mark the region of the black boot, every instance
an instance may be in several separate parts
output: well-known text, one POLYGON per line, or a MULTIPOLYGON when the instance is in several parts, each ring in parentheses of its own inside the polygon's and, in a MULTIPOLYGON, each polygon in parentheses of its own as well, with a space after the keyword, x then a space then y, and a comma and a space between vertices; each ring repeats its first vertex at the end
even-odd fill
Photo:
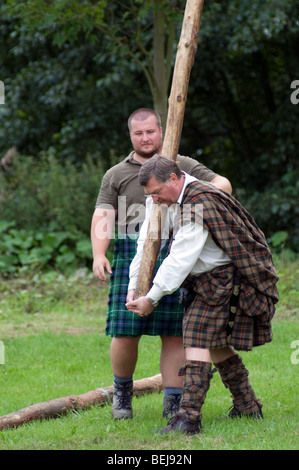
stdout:
POLYGON ((181 394, 173 394, 165 397, 164 396, 163 405, 163 417, 168 418, 170 418, 176 414, 179 410, 180 402, 181 398, 181 394))
POLYGON ((169 432, 178 431, 183 432, 187 434, 194 434, 199 432, 200 430, 200 424, 199 420, 194 421, 190 421, 183 415, 179 413, 178 413, 172 417, 169 421, 167 425, 159 430, 158 432, 162 434, 168 434, 169 432))
POLYGON ((212 375, 211 370, 211 364, 209 363, 198 361, 188 361, 180 370, 179 375, 184 375, 184 380, 183 393, 181 398, 179 410, 177 414, 173 416, 166 426, 161 429, 159 433, 166 434, 178 430, 190 434, 194 434, 199 432, 201 427, 201 409, 205 400, 206 394, 209 388, 212 375))

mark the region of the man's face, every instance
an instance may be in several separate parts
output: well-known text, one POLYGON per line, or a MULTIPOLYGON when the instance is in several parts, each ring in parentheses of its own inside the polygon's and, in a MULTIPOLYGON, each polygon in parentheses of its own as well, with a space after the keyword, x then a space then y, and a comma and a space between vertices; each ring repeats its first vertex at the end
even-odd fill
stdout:
POLYGON ((130 135, 132 144, 134 149, 136 153, 142 157, 147 158, 151 158, 155 153, 160 153, 162 145, 162 129, 158 126, 156 121, 155 116, 149 116, 147 119, 142 121, 134 120, 131 121, 131 128, 130 135))
POLYGON ((151 177, 148 182, 144 187, 146 195, 152 197, 154 203, 164 204, 169 206, 177 202, 178 198, 180 194, 182 183, 178 179, 175 174, 172 174, 166 182, 162 182, 158 181, 155 177, 151 177))

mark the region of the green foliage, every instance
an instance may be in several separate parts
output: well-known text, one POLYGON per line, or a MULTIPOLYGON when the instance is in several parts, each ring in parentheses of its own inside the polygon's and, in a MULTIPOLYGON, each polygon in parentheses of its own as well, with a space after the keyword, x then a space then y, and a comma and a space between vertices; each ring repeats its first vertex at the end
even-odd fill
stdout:
POLYGON ((254 217, 258 224, 263 230, 270 241, 271 248, 276 252, 288 247, 294 251, 299 252, 299 208, 298 204, 299 186, 299 169, 284 174, 280 179, 261 193, 256 192, 250 195, 247 191, 246 196, 240 192, 240 198, 246 207, 254 217))
MULTIPOLYGON (((62 0, 20 2, 16 0, 6 0, 0 4, 0 45, 1 79, 5 84, 6 105, 0 107, 0 154, 4 153, 15 144, 22 155, 32 155, 35 166, 46 152, 60 162, 71 162, 81 166, 86 162, 88 154, 93 161, 102 160, 102 167, 106 169, 127 154, 130 146, 126 123, 129 114, 138 107, 151 106, 159 99, 160 84, 156 89, 149 85, 149 77, 158 83, 153 66, 154 13, 158 11, 168 25, 158 42, 165 52, 175 31, 178 37, 185 2, 105 2, 62 0)), ((198 159, 215 171, 230 178, 235 193, 250 211, 269 239, 277 232, 289 232, 284 245, 298 251, 298 161, 299 135, 297 131, 299 106, 291 102, 291 83, 297 79, 299 38, 298 25, 299 5, 296 0, 263 0, 257 3, 246 0, 216 1, 204 3, 197 53, 191 75, 180 152, 198 159)), ((26 203, 19 186, 17 198, 8 199, 0 208, 8 221, 13 213, 19 225, 25 223, 23 213, 29 214, 35 228, 37 217, 44 224, 47 212, 46 204, 40 201, 41 194, 26 192, 26 203)), ((61 192, 52 182, 52 192, 47 195, 53 209, 51 220, 58 221, 59 230, 69 230, 74 218, 67 191, 61 192), (59 200, 69 211, 59 211, 59 200), (68 218, 67 227, 63 225, 63 217, 68 218)), ((175 49, 170 47, 172 53, 156 63, 158 71, 173 64, 175 49)), ((32 176, 25 172, 25 184, 32 176)))
POLYGON ((287 240, 288 236, 288 232, 284 231, 278 231, 280 232, 276 232, 270 239, 270 243, 275 247, 280 247, 285 245, 285 241, 287 240))
MULTIPOLYGON (((80 161, 86 154, 109 153, 112 145, 119 152, 124 151, 124 138, 127 134, 126 119, 133 110, 141 106, 152 106, 152 101, 148 88, 144 83, 144 75, 152 93, 163 98, 163 111, 166 116, 167 91, 172 65, 175 29, 180 23, 175 6, 169 6, 167 1, 116 3, 87 1, 77 2, 65 0, 22 2, 7 0, 0 8, 4 25, 0 32, 0 42, 4 49, 3 62, 8 65, 5 75, 7 101, 11 106, 0 109, 0 114, 7 125, 1 134, 5 137, 5 148, 15 144, 22 153, 36 154, 40 150, 48 150, 49 140, 61 156, 80 161), (158 52, 153 51, 153 4, 159 11, 159 17, 163 17, 164 42, 156 41, 155 46, 158 52), (163 67, 153 64, 154 57, 158 55, 166 59, 163 67), (15 69, 14 61, 21 65, 15 69), (13 60, 7 61, 8 54, 13 60)), ((158 108, 161 100, 157 99, 158 108)))
POLYGON ((204 7, 203 16, 204 20, 200 31, 198 53, 199 61, 195 61, 194 68, 190 82, 189 95, 191 99, 190 116, 186 115, 184 139, 195 134, 197 128, 201 135, 193 151, 193 155, 199 155, 206 163, 222 172, 232 180, 234 188, 246 187, 250 192, 257 191, 262 192, 285 174, 295 169, 298 156, 298 134, 296 130, 298 119, 298 109, 290 101, 290 86, 298 67, 298 43, 299 37, 297 20, 299 12, 297 1, 288 2, 281 0, 273 2, 267 0, 257 3, 245 0, 228 2, 214 1, 204 7))
POLYGON ((54 268, 63 272, 74 270, 77 266, 84 265, 90 262, 92 256, 90 238, 90 223, 103 172, 100 165, 96 165, 90 160, 79 169, 68 160, 64 166, 52 155, 44 155, 42 159, 36 161, 31 157, 18 157, 10 171, 0 174, 1 199, 0 204, 1 219, 0 226, 1 239, 0 246, 0 273, 14 273, 22 266, 29 266, 35 269, 54 268))
POLYGON ((92 255, 90 239, 84 238, 83 234, 65 231, 65 232, 55 230, 56 224, 51 223, 47 231, 24 229, 16 229, 13 223, 8 223, 1 220, 0 225, 1 242, 0 243, 0 275, 6 275, 19 272, 22 269, 27 268, 31 271, 35 272, 41 270, 45 270, 54 269, 60 272, 67 273, 74 272, 78 267, 86 265, 87 261, 91 262, 92 255))
MULTIPOLYGON (((79 2, 75 0, 52 0, 45 2, 38 0, 31 0, 29 5, 25 5, 21 2, 13 0, 7 0, 8 9, 14 17, 21 18, 24 23, 33 30, 38 30, 46 35, 52 34, 54 38, 54 43, 60 45, 66 42, 76 41, 83 31, 88 37, 92 30, 103 23, 104 10, 107 0, 94 1, 82 0, 79 2)), ((94 39, 93 35, 90 39, 94 39)))
POLYGON ((90 158, 79 168, 68 160, 63 165, 51 152, 42 156, 38 160, 31 157, 18 156, 9 171, 0 173, 1 198, 0 203, 1 218, 5 220, 14 220, 18 229, 29 228, 47 230, 50 223, 55 222, 56 230, 82 233, 88 237, 91 219, 104 170, 100 162, 95 164, 90 158))
MULTIPOLYGON (((274 260, 277 272, 279 276, 278 287, 279 295, 280 299, 277 305, 277 316, 281 318, 290 319, 298 319, 299 293, 299 256, 287 249, 283 249, 280 254, 274 254, 274 260)), ((280 233, 282 238, 283 234, 284 233, 280 233)))
MULTIPOLYGON (((88 38, 79 38, 75 41, 66 42, 60 46, 53 42, 53 33, 58 30, 52 26, 48 35, 30 22, 36 17, 21 11, 27 21, 21 21, 14 16, 5 3, 0 5, 1 24, 0 33, 0 47, 1 79, 5 84, 6 106, 0 106, 0 153, 4 152, 15 145, 21 153, 33 155, 38 158, 40 152, 52 149, 61 161, 69 160, 81 164, 89 154, 95 161, 100 154, 104 156, 102 165, 110 166, 110 153, 113 148, 117 148, 118 155, 127 151, 127 129, 125 116, 138 105, 132 89, 139 95, 145 96, 144 92, 140 92, 141 85, 132 84, 132 70, 126 74, 129 65, 126 59, 116 61, 114 56, 106 49, 106 38, 99 33, 96 44, 88 38), (117 106, 110 105, 117 102, 117 106), (109 115, 113 109, 113 116, 109 115)), ((17 8, 29 8, 33 4, 16 2, 17 8)), ((42 12, 43 8, 48 8, 46 2, 40 2, 40 8, 36 13, 42 12)), ((55 11, 59 18, 63 18, 61 11, 55 11)), ((76 2, 79 9, 82 2, 76 2)))

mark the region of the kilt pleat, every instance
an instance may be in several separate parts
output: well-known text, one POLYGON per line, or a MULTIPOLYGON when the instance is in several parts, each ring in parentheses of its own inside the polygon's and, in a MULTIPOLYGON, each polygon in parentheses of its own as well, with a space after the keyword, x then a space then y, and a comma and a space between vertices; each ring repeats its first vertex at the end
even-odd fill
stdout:
MULTIPOLYGON (((110 279, 110 283, 108 301, 108 309, 105 334, 113 337, 149 335, 182 336, 182 326, 183 310, 182 306, 179 302, 179 290, 172 294, 162 298, 159 304, 149 316, 145 317, 140 317, 127 309, 125 305, 129 280, 129 268, 132 260, 135 255, 137 246, 137 238, 129 237, 122 239, 120 238, 115 241, 114 256, 112 266, 112 273, 110 279)), ((160 266, 168 250, 168 243, 162 249, 158 257, 156 269, 160 266)))
POLYGON ((255 347, 272 341, 272 335, 271 321, 275 310, 269 299, 265 296, 264 310, 255 315, 255 310, 251 308, 254 304, 257 293, 253 288, 246 283, 245 279, 241 280, 239 304, 236 313, 230 342, 227 338, 227 326, 229 314, 230 301, 233 289, 233 278, 235 269, 234 265, 227 265, 195 277, 190 275, 185 282, 186 287, 191 288, 195 291, 196 295, 191 305, 185 312, 183 322, 183 332, 184 346, 208 349, 221 348, 231 346, 238 350, 250 350, 255 347))

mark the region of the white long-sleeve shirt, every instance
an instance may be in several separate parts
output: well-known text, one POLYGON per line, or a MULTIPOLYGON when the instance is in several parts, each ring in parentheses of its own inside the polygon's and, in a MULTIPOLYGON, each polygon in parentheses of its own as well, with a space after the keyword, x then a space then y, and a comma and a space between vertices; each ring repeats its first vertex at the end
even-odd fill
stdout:
MULTIPOLYGON (((147 295, 156 303, 165 295, 170 294, 180 287, 183 282, 189 274, 197 275, 211 270, 218 266, 222 266, 231 262, 230 258, 215 244, 207 229, 203 227, 202 218, 200 216, 193 223, 190 219, 189 223, 179 227, 173 239, 170 252, 161 265, 153 281, 153 285, 147 295)), ((151 209, 153 202, 151 197, 149 197, 146 204, 146 213, 144 222, 141 227, 136 254, 130 266, 130 279, 128 289, 135 289, 143 251, 143 246, 146 239, 151 209)), ((185 181, 177 202, 167 209, 166 226, 163 225, 162 240, 169 238, 168 233, 169 227, 173 227, 175 216, 181 212, 180 206, 186 186, 197 179, 185 173, 185 181)), ((198 213, 200 214, 200 207, 198 213)))

